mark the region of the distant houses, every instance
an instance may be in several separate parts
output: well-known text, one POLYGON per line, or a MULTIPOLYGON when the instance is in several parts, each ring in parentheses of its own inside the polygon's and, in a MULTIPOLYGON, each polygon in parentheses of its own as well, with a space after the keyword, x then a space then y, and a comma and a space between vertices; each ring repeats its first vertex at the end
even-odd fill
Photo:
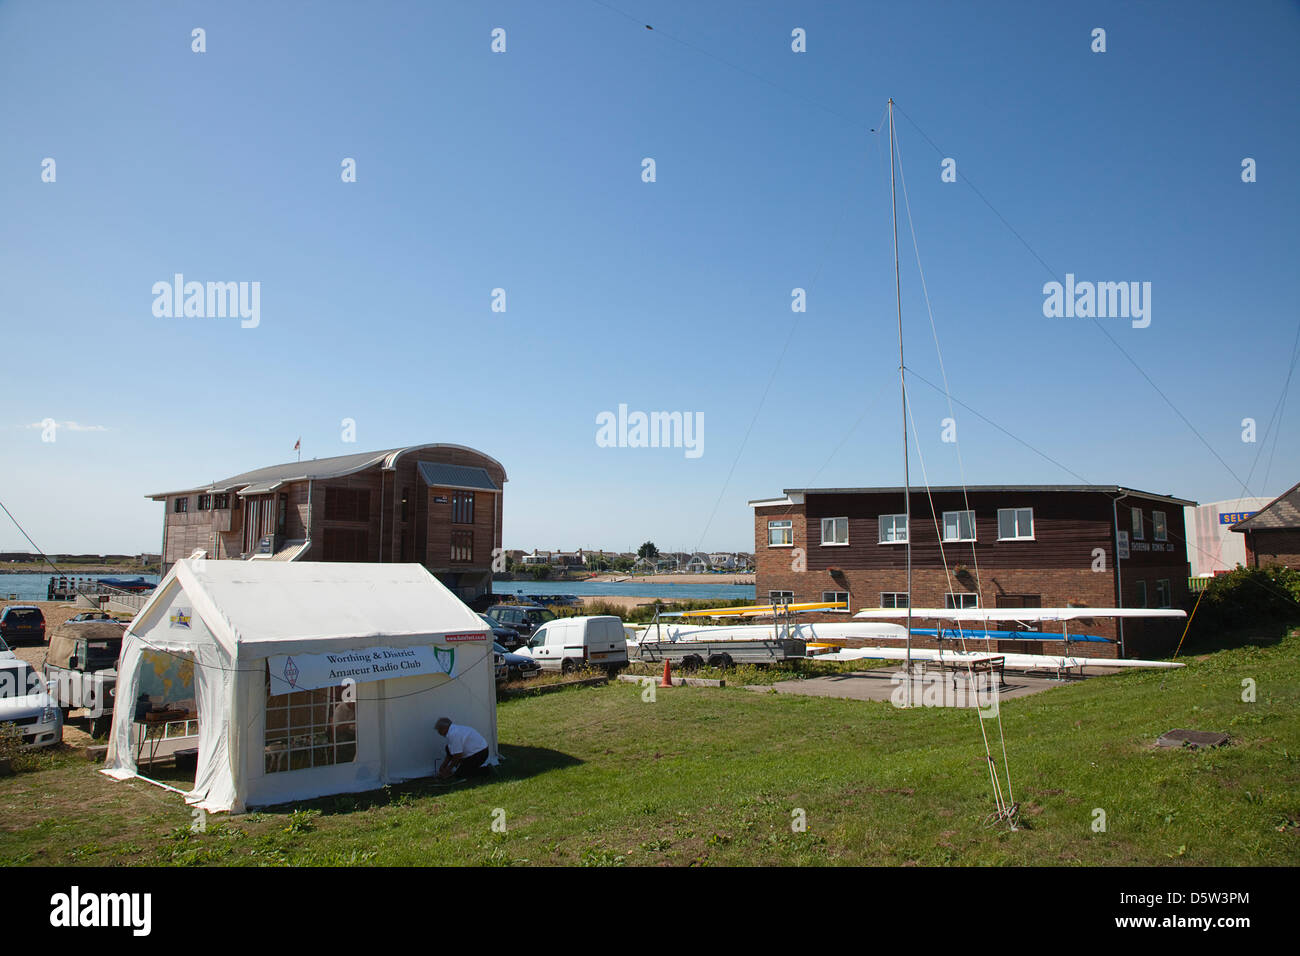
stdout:
POLYGON ((574 551, 534 549, 530 552, 519 550, 508 551, 512 566, 524 569, 542 567, 565 573, 581 570, 603 570, 639 574, 702 574, 718 572, 743 572, 753 570, 753 556, 746 552, 661 552, 652 557, 641 557, 632 552, 599 551, 580 548, 574 551))

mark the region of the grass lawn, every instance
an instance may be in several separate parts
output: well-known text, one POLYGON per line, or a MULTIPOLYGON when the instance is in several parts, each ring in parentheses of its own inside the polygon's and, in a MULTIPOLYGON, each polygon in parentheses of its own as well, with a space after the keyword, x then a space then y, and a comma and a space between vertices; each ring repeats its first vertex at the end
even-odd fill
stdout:
MULTIPOLYGON (((984 825, 993 804, 976 713, 756 692, 735 687, 659 689, 655 703, 643 702, 641 687, 623 682, 503 702, 498 709, 503 771, 488 782, 441 790, 426 781, 239 816, 211 815, 205 832, 190 832, 191 813, 179 796, 137 781, 114 783, 71 752, 39 758, 36 767, 0 779, 0 864, 568 864, 607 865, 956 864, 1120 864, 1283 865, 1300 863, 1300 636, 1300 631, 1272 646, 1239 648, 1199 658, 1177 672, 1134 672, 1069 684, 1001 704, 1013 787, 1026 828, 1014 833, 984 825), (1232 745, 1215 751, 1157 750, 1153 739, 1173 727, 1230 733, 1232 745), (1256 702, 1241 701, 1246 678, 1255 681, 1256 702), (806 815, 806 831, 793 832, 794 811, 806 815), (1105 832, 1093 831, 1097 809, 1105 811, 1105 832)), ((984 723, 997 747, 996 722, 984 723)))

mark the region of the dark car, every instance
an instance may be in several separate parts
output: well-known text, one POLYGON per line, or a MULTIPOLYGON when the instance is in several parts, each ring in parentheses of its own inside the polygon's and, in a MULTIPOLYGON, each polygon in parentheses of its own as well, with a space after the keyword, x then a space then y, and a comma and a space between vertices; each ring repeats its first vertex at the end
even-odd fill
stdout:
POLYGON ((526 643, 526 639, 517 631, 502 624, 485 614, 478 615, 491 629, 494 643, 501 645, 508 651, 513 650, 526 643))
POLYGON ((503 655, 507 669, 507 680, 519 680, 534 677, 540 674, 541 668, 540 664, 529 656, 510 653, 498 643, 494 643, 494 649, 496 653, 503 655))
POLYGON ((21 642, 41 644, 45 642, 46 632, 46 623, 43 613, 39 607, 22 605, 9 605, 0 612, 0 634, 9 645, 14 646, 21 642))
POLYGON ((556 615, 546 608, 538 605, 496 605, 488 609, 487 614, 499 624, 511 629, 526 638, 538 627, 547 622, 556 619, 556 615))

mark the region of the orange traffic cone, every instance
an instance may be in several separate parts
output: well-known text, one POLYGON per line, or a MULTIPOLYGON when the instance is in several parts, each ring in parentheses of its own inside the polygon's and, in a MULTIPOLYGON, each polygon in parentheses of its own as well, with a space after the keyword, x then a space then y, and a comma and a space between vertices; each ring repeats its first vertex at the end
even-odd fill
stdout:
POLYGON ((662 679, 658 686, 664 688, 670 688, 673 686, 670 674, 670 662, 665 658, 664 665, 664 669, 662 679))

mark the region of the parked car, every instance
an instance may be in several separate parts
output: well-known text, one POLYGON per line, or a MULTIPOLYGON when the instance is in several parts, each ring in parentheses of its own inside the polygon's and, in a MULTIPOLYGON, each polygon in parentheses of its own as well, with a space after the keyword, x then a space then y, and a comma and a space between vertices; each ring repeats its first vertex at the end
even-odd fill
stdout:
POLYGON ((548 622, 556 619, 556 615, 548 609, 537 605, 496 605, 488 609, 487 614, 503 626, 510 628, 525 637, 533 633, 536 628, 548 622))
POLYGON ((492 630, 493 641, 501 646, 507 651, 511 651, 525 643, 526 639, 515 629, 507 627, 496 620, 484 614, 478 615, 492 630))
POLYGON ((621 618, 602 615, 577 617, 550 620, 535 630, 519 653, 531 658, 544 668, 567 673, 588 665, 604 667, 612 674, 628 664, 627 646, 621 618))
POLYGON ((16 656, 3 639, 4 638, 0 637, 0 660, 10 659, 14 659, 16 656))
POLYGON ((91 721, 89 731, 92 737, 98 737, 108 732, 111 722, 118 673, 117 669, 125 628, 115 620, 90 620, 64 622, 52 632, 43 667, 46 680, 53 685, 52 693, 66 720, 71 710, 85 708, 91 721))
POLYGON ((509 652, 498 643, 494 642, 494 651, 503 656, 507 667, 509 680, 519 680, 534 677, 540 674, 541 668, 537 661, 528 656, 509 652))
POLYGON ((0 635, 9 645, 14 646, 23 641, 39 644, 45 642, 46 623, 43 613, 39 607, 28 605, 8 605, 0 613, 0 635))
POLYGON ((508 679, 509 675, 504 653, 498 652, 494 650, 493 658, 494 666, 494 677, 497 684, 504 684, 508 679))
POLYGON ((17 658, 0 660, 0 724, 14 724, 22 732, 23 750, 60 744, 63 736, 63 718, 56 701, 47 691, 41 677, 27 662, 17 658))

